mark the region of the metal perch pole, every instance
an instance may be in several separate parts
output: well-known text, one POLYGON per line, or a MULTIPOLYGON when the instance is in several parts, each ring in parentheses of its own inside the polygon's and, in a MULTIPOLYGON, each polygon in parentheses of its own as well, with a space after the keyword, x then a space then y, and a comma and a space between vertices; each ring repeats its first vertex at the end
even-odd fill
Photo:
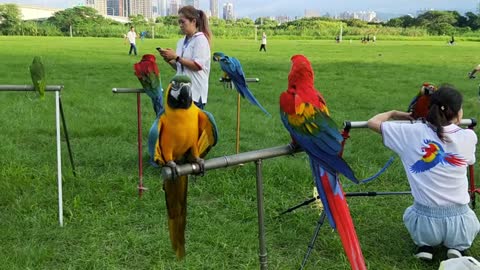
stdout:
MULTIPOLYGON (((213 158, 205 161, 204 166, 206 171, 214 169, 230 167, 252 161, 256 163, 256 175, 257 197, 258 223, 259 253, 260 269, 267 269, 267 255, 265 239, 264 211, 263 198, 262 160, 265 159, 286 155, 290 155, 300 150, 294 149, 289 145, 282 146, 247 152, 234 155, 213 158)), ((177 175, 185 175, 199 173, 200 169, 199 165, 195 163, 189 163, 177 166, 176 171, 177 175)), ((172 174, 172 169, 169 167, 162 167, 162 177, 164 181, 170 181, 172 174)))
MULTIPOLYGON (((236 117, 237 115, 236 132, 236 153, 238 154, 240 150, 240 114, 241 96, 239 92, 237 95, 237 112, 236 117)), ((220 78, 219 81, 224 83, 224 84, 228 85, 228 88, 235 89, 235 87, 231 79, 227 78, 220 78)), ((246 82, 252 82, 256 83, 259 82, 259 78, 246 78, 246 82)))
POLYGON ((132 93, 137 93, 137 140, 138 162, 138 172, 139 182, 138 187, 139 197, 141 198, 143 194, 143 191, 147 189, 147 188, 143 186, 143 164, 142 151, 143 153, 142 144, 142 135, 141 100, 141 93, 144 93, 144 89, 130 88, 112 88, 112 92, 115 94, 132 93))
MULTIPOLYGON (((46 85, 46 92, 55 92, 55 99, 56 113, 55 117, 56 121, 56 135, 57 169, 57 178, 58 200, 58 211, 59 223, 62 228, 63 226, 63 204, 62 181, 61 156, 61 150, 60 127, 60 97, 59 92, 63 89, 63 85, 46 85)), ((35 91, 33 85, 0 85, 0 91, 15 91, 20 92, 31 91, 35 91)))

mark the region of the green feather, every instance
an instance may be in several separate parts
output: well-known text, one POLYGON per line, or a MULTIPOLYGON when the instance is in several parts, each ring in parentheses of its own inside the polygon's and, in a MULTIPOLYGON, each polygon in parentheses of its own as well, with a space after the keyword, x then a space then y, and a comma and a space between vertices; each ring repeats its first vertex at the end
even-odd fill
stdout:
POLYGON ((176 82, 191 83, 191 79, 188 76, 184 75, 178 75, 174 76, 171 80, 171 82, 175 81, 176 82))
POLYGON ((32 81, 35 91, 39 93, 41 99, 44 99, 46 86, 45 73, 44 66, 40 57, 39 56, 35 56, 30 67, 30 72, 32 81))

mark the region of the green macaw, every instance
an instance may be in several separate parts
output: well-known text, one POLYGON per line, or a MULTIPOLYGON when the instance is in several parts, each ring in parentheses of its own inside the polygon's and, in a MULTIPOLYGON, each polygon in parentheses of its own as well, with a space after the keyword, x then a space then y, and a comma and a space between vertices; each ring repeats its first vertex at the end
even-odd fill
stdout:
POLYGON ((185 254, 186 201, 187 195, 188 176, 178 176, 176 169, 177 164, 192 162, 198 163, 202 172, 204 171, 204 163, 203 158, 217 142, 217 129, 215 121, 211 114, 198 108, 193 102, 191 88, 192 84, 190 78, 184 75, 177 75, 171 80, 166 92, 164 110, 158 114, 157 118, 150 130, 148 142, 148 148, 152 163, 172 168, 173 176, 171 180, 164 180, 163 187, 165 192, 169 231, 171 243, 178 259, 184 258, 185 254))
POLYGON ((44 99, 45 95, 46 84, 45 71, 44 66, 40 57, 39 56, 35 56, 32 63, 29 67, 32 81, 35 91, 39 93, 41 99, 44 99))

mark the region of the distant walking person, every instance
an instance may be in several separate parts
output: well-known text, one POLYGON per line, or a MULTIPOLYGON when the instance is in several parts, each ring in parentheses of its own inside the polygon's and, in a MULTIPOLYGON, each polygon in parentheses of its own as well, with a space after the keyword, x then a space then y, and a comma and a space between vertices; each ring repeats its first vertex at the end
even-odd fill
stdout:
POLYGON ((259 51, 262 51, 262 49, 266 52, 267 37, 265 33, 266 32, 263 32, 262 37, 261 45, 259 51))
POLYGON ((130 46, 129 55, 131 55, 133 49, 134 55, 137 55, 136 41, 137 35, 133 26, 131 26, 129 31, 126 36, 126 39, 128 39, 130 43, 130 46))

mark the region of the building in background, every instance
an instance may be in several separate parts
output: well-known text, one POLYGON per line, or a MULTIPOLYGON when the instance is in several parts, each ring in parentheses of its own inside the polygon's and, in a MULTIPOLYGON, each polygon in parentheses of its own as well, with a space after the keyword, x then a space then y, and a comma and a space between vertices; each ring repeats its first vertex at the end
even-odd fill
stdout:
POLYGON ((167 14, 167 0, 156 0, 157 3, 156 8, 157 6, 156 12, 156 16, 166 16, 167 14))
POLYGON ((153 18, 152 9, 152 0, 130 0, 129 3, 129 12, 130 10, 129 16, 141 15, 145 17, 146 19, 150 19, 153 18))
POLYGON ((107 0, 106 3, 106 15, 115 16, 121 16, 121 13, 123 16, 123 7, 124 1, 120 0, 107 0))
POLYGON ((219 7, 218 0, 210 0, 210 16, 215 18, 219 18, 219 7))
POLYGON ((170 0, 170 2, 168 6, 168 10, 167 15, 178 15, 178 11, 180 7, 179 2, 178 4, 177 0, 170 0))
POLYGON ((306 18, 313 17, 319 17, 320 15, 320 13, 318 11, 310 9, 305 9, 304 13, 304 17, 308 17, 306 18))
POLYGON ((199 0, 183 0, 182 6, 186 6, 189 5, 195 7, 197 9, 199 9, 199 0))
POLYGON ((24 5, 19 4, 18 6, 22 20, 45 20, 53 16, 55 12, 61 11, 64 9, 59 9, 40 7, 36 6, 24 5))
POLYGON ((235 18, 234 14, 234 10, 233 3, 228 3, 228 2, 223 5, 223 19, 226 20, 234 20, 235 18))
POLYGON ((285 15, 279 15, 281 16, 276 16, 275 19, 279 24, 282 24, 290 21, 290 20, 289 16, 285 15))
POLYGON ((338 17, 340 19, 357 19, 368 22, 372 22, 377 21, 377 17, 376 12, 372 11, 362 11, 348 12, 349 11, 341 13, 338 17))
POLYGON ((97 10, 99 14, 103 15, 107 15, 107 1, 105 0, 85 0, 85 6, 90 7, 91 7, 97 10))
POLYGON ((153 12, 152 0, 85 0, 85 5, 93 8, 97 10, 100 15, 108 16, 125 17, 141 15, 147 19, 153 18, 153 12))

